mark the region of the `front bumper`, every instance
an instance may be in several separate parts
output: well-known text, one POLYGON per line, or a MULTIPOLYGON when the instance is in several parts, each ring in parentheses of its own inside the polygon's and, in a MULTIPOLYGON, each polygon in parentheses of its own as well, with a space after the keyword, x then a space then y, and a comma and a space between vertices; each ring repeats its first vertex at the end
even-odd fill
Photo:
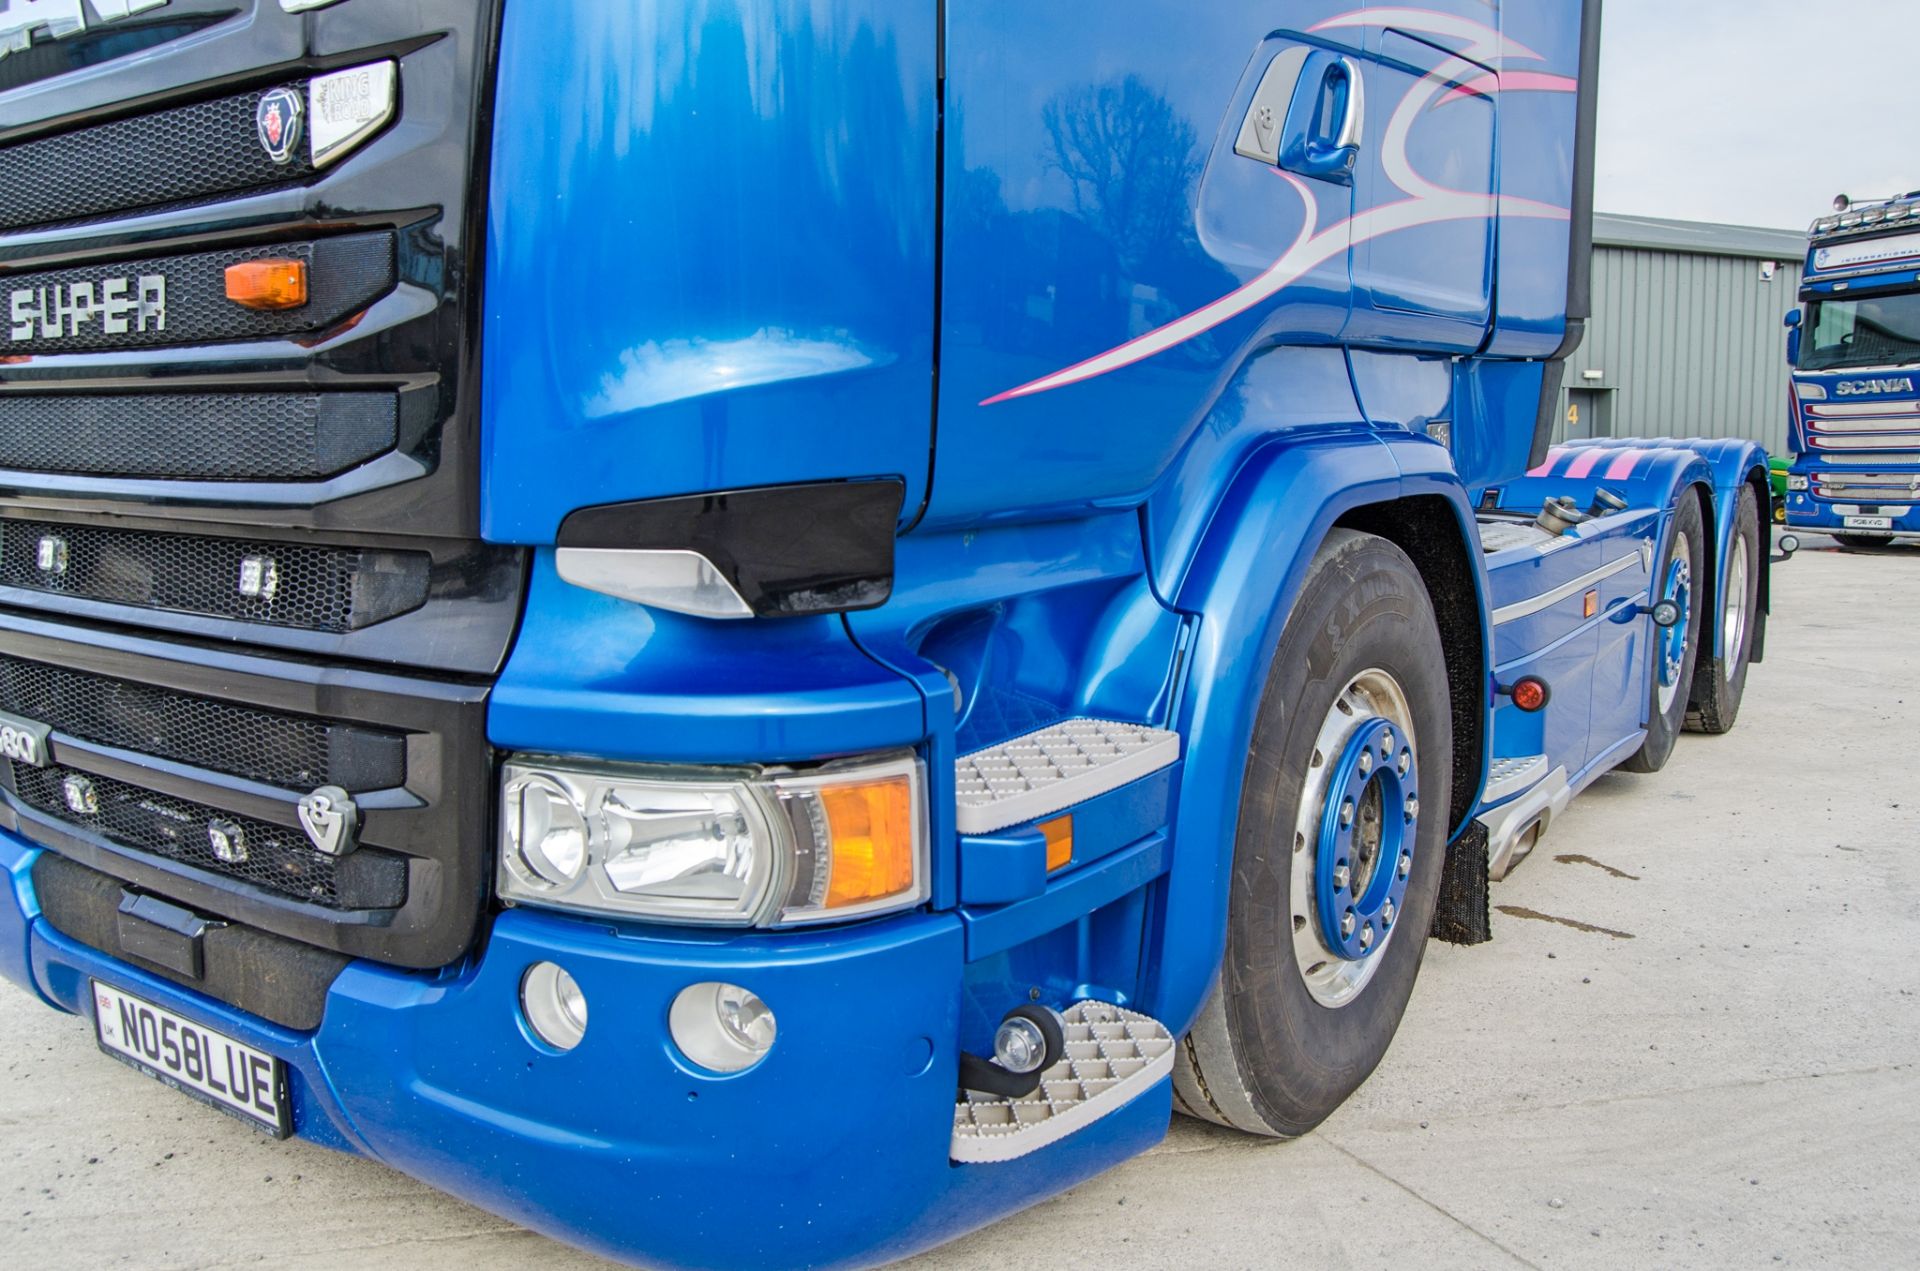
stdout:
POLYGON ((1786 500, 1787 524, 1790 528, 1818 532, 1889 538, 1913 535, 1920 536, 1920 504, 1905 506, 1900 514, 1890 517, 1892 529, 1868 529, 1847 525, 1847 513, 1839 510, 1853 505, 1838 505, 1815 498, 1807 491, 1791 493, 1786 500))
POLYGON ((0 909, 0 971, 69 1013, 91 1013, 90 976, 137 994, 278 1056, 287 1063, 295 1134, 318 1143, 367 1155, 530 1228, 630 1263, 686 1267, 871 1264, 922 1249, 1054 1194, 1147 1147, 1165 1133, 1171 1106, 1168 1082, 1064 1141, 1011 1163, 973 1166, 949 1163, 963 962, 962 927, 953 915, 919 914, 837 931, 735 934, 615 930, 611 925, 516 910, 499 915, 480 956, 438 975, 354 963, 333 983, 321 1027, 310 1035, 279 1028, 103 955, 56 932, 37 914, 28 873, 37 848, 0 832, 0 864, 13 883, 0 909), (667 1036, 668 1005, 683 986, 712 978, 745 984, 776 1011, 780 1038, 763 1064, 732 1077, 708 1074, 682 1061, 667 1036), (557 960, 576 977, 590 1002, 587 1036, 575 1051, 556 1056, 528 1040, 517 1006, 520 977, 537 960, 557 960))

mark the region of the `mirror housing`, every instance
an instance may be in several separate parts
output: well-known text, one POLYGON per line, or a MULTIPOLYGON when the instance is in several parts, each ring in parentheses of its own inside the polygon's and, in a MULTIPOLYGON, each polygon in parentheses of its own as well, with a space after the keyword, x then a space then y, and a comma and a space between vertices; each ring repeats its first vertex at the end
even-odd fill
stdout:
POLYGON ((1801 310, 1795 309, 1785 314, 1784 325, 1788 331, 1787 344, 1787 361, 1790 366, 1797 366, 1800 359, 1802 336, 1803 314, 1801 310))

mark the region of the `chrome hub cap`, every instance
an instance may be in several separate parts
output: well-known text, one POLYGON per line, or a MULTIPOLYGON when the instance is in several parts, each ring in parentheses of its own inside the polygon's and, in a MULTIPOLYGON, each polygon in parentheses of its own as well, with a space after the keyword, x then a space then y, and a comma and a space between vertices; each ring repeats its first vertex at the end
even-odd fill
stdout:
POLYGON ((1729 677, 1736 672, 1747 622, 1747 597, 1750 566, 1748 543, 1743 536, 1735 540, 1727 571, 1726 592, 1723 612, 1724 650, 1724 668, 1729 677))
POLYGON ((1355 999, 1369 982, 1395 933, 1410 875, 1418 825, 1417 752, 1406 695, 1390 674, 1371 669, 1355 677, 1337 697, 1318 731, 1296 819, 1290 885, 1290 912, 1296 964, 1307 989, 1318 1003, 1335 1009, 1355 999))

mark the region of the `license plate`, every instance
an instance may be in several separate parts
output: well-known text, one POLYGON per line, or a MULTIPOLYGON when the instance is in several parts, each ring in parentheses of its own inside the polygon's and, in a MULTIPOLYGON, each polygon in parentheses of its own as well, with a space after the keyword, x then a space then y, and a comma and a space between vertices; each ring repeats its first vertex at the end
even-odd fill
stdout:
POLYGON ((1893 518, 1878 516, 1848 516, 1844 518, 1846 529, 1891 530, 1893 526, 1893 518))
POLYGON ((277 1058, 132 995, 96 981, 92 983, 97 1039, 101 1050, 172 1087, 278 1137, 287 1137, 291 1128, 284 1069, 277 1058))

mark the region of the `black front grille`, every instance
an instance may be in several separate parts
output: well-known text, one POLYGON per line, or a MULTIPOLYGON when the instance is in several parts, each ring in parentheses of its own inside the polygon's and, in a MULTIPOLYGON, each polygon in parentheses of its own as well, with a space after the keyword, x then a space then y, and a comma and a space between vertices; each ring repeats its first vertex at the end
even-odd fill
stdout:
POLYGON ((393 236, 376 232, 314 241, 155 257, 0 276, 0 292, 7 297, 5 353, 14 355, 81 352, 267 339, 328 329, 360 311, 393 287, 395 272, 393 236), (309 280, 309 300, 297 308, 267 311, 244 308, 227 298, 225 271, 231 265, 268 259, 305 261, 309 280))
POLYGON ((301 830, 246 817, 109 778, 54 765, 37 769, 12 763, 15 794, 25 804, 43 814, 101 836, 119 846, 159 856, 281 895, 335 910, 391 909, 405 903, 407 872, 404 858, 366 847, 339 859, 317 852, 301 830), (245 860, 222 860, 213 847, 216 832, 244 846, 245 860), (74 803, 97 810, 77 811, 74 803))
MULTIPOLYGON (((287 164, 274 163, 257 137, 256 119, 259 103, 270 88, 100 124, 0 148, 0 231, 165 205, 304 179, 313 172, 306 145, 296 145, 287 164)), ((301 82, 287 85, 304 100, 307 86, 301 82)))
POLYGON ((75 738, 292 789, 307 790, 330 783, 358 792, 400 786, 405 780, 405 738, 394 733, 255 708, 9 656, 0 656, 0 710, 33 719, 75 738))
POLYGON ((336 392, 232 393, 73 394, 52 396, 0 395, 0 468, 90 476, 229 481, 302 481, 330 477, 395 447, 399 399, 392 393, 336 392))
POLYGON ((151 532, 28 520, 0 520, 0 585, 90 600, 328 632, 353 631, 418 608, 427 598, 431 560, 425 553, 383 551, 151 532))

